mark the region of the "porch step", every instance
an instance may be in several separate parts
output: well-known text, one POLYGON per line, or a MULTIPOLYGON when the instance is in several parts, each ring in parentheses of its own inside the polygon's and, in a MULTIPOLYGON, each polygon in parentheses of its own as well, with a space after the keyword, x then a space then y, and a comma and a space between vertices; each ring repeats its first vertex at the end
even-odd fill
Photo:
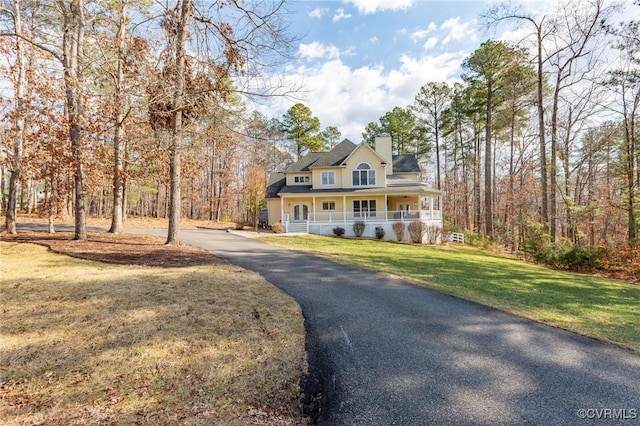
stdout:
POLYGON ((290 222, 288 226, 288 233, 308 233, 308 223, 306 222, 290 222))

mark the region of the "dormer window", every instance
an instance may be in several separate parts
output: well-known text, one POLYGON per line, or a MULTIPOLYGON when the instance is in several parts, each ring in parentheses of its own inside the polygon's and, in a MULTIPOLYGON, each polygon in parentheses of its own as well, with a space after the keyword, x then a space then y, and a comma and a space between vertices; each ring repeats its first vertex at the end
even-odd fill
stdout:
POLYGON ((367 163, 360 163, 355 170, 352 171, 352 186, 374 186, 376 183, 376 174, 374 169, 367 163))
POLYGON ((336 183, 336 175, 334 171, 325 171, 321 172, 321 185, 324 186, 334 186, 336 183))
POLYGON ((294 176, 294 183, 309 183, 310 181, 309 176, 294 176))

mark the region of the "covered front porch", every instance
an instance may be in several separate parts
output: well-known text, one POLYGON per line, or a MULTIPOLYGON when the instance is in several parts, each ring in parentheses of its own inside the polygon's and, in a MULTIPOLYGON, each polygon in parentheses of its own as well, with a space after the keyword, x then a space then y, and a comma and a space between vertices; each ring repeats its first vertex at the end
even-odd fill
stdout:
MULTIPOLYGON (((361 192, 356 194, 329 194, 286 197, 280 198, 281 216, 284 229, 287 233, 296 232, 326 235, 333 235, 333 229, 337 227, 344 228, 346 236, 354 236, 353 227, 354 223, 362 221, 365 225, 365 230, 362 236, 375 237, 375 229, 381 226, 385 231, 384 239, 391 240, 397 239, 393 230, 393 224, 397 222, 405 223, 405 231, 409 223, 416 221, 422 222, 425 226, 440 232, 442 228, 441 193, 417 194, 365 194, 361 192)), ((407 234, 404 239, 409 239, 407 234)))

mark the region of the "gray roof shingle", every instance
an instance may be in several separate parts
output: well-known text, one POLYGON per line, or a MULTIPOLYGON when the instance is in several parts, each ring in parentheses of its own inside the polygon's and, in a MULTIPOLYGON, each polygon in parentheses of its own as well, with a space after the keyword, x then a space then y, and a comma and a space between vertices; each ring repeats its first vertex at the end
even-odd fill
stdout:
POLYGON ((286 179, 284 173, 272 173, 269 179, 269 182, 266 191, 265 198, 277 198, 278 196, 277 194, 282 190, 286 183, 286 179))
POLYGON ((345 139, 329 151, 323 154, 313 165, 313 167, 322 167, 339 166, 353 151, 357 146, 349 140, 345 139))
POLYGON ((309 171, 311 167, 327 167, 340 165, 349 154, 355 149, 356 145, 347 139, 345 139, 328 152, 311 152, 301 157, 287 168, 284 172, 304 172, 309 171))
POLYGON ((421 171, 416 158, 414 154, 406 154, 402 155, 392 155, 393 169, 394 173, 399 172, 419 172, 421 171))

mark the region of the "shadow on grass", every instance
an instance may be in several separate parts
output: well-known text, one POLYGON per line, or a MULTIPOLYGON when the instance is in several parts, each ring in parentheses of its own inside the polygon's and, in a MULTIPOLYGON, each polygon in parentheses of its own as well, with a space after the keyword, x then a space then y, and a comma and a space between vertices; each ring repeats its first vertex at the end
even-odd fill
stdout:
POLYGON ((20 278, 2 281, 2 350, 0 354, 0 390, 4 405, 0 412, 3 424, 41 423, 64 424, 115 423, 120 424, 179 424, 192 422, 227 423, 232 420, 246 419, 251 408, 291 418, 299 416, 297 386, 304 369, 302 320, 297 305, 254 274, 230 267, 177 269, 123 268, 80 263, 66 257, 47 257, 42 260, 34 260, 20 278))

